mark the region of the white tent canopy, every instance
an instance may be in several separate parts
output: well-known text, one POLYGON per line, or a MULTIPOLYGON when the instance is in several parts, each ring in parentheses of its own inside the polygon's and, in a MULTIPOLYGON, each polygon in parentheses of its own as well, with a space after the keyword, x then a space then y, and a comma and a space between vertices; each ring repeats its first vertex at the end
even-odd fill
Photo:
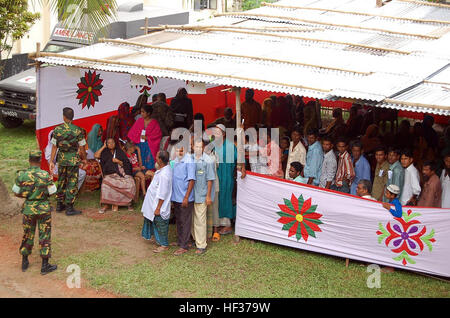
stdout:
POLYGON ((363 0, 290 0, 285 0, 253 10, 223 15, 188 26, 165 26, 150 34, 128 40, 105 40, 101 43, 59 54, 42 53, 37 57, 37 61, 51 64, 161 77, 200 82, 215 85, 229 85, 331 100, 344 98, 385 107, 446 115, 450 115, 450 7, 431 5, 408 0, 394 0, 379 8, 375 8, 375 1, 363 0))

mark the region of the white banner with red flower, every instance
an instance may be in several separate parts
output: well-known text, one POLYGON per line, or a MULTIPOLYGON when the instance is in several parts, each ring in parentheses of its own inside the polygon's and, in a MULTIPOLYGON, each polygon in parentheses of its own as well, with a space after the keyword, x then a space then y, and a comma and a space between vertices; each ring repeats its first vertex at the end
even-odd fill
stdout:
POLYGON ((363 199, 353 196, 252 173, 250 173, 243 179, 238 178, 236 229, 236 235, 277 244, 340 257, 437 275, 450 277, 450 209, 403 207, 403 218, 394 218, 379 202, 363 199))
MULTIPOLYGON (((116 111, 121 103, 128 102, 133 108, 139 95, 144 94, 150 96, 156 93, 164 92, 167 98, 173 98, 180 87, 187 88, 186 81, 165 78, 145 77, 146 85, 133 85, 130 74, 109 72, 79 68, 68 68, 59 66, 40 67, 38 74, 38 91, 37 130, 62 123, 62 108, 67 107, 73 108, 75 113, 75 119, 79 119, 103 114, 116 111)), ((149 96, 148 102, 152 101, 149 96)))

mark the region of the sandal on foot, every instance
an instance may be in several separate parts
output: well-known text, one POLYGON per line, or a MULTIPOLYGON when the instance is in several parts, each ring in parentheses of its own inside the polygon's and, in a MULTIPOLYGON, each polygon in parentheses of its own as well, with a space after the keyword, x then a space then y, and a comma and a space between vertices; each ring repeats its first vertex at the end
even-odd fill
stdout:
POLYGON ((195 253, 195 254, 200 255, 204 254, 206 252, 206 248, 198 248, 195 253))
POLYGON ((217 232, 216 231, 213 235, 212 240, 213 242, 217 242, 220 241, 220 234, 217 232))
POLYGON ((152 251, 155 253, 160 253, 168 250, 169 248, 166 246, 160 246, 152 251))
POLYGON ((181 248, 176 251, 174 253, 175 256, 179 256, 189 251, 186 249, 181 248))
POLYGON ((178 243, 177 242, 173 242, 168 245, 172 246, 178 246, 178 243))
POLYGON ((219 234, 222 235, 232 234, 233 232, 232 228, 228 229, 230 230, 224 230, 227 228, 223 228, 220 232, 219 230, 219 234))

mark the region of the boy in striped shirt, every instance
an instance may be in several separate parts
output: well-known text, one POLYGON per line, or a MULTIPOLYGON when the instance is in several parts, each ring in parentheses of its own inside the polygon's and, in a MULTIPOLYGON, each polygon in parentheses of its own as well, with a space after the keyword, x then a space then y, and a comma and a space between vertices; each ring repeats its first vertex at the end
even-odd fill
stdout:
POLYGON ((332 189, 341 192, 346 193, 350 193, 350 186, 355 176, 355 172, 353 166, 351 157, 347 150, 348 146, 346 139, 341 138, 337 140, 336 147, 339 153, 338 156, 338 165, 336 175, 335 185, 332 186, 332 189))

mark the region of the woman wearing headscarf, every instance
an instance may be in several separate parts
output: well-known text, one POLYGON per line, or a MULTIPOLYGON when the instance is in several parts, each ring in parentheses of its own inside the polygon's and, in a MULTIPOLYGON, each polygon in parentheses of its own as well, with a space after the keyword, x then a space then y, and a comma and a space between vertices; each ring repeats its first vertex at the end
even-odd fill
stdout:
POLYGON ((131 116, 136 120, 140 118, 141 116, 141 110, 143 106, 147 104, 148 99, 147 95, 143 94, 139 96, 134 107, 133 108, 131 112, 131 116))
POLYGON ((363 147, 364 152, 366 155, 372 152, 378 147, 381 145, 381 141, 378 135, 379 135, 379 129, 377 125, 376 124, 372 124, 367 127, 367 129, 365 135, 361 138, 361 142, 363 147))
POLYGON ((353 104, 350 109, 350 115, 346 123, 347 129, 347 137, 352 140, 353 139, 357 137, 361 134, 362 116, 363 115, 358 114, 358 110, 359 106, 358 104, 353 104))
POLYGON ((88 135, 87 139, 88 147, 88 159, 94 159, 94 154, 103 146, 102 137, 101 139, 103 132, 103 127, 99 124, 94 124, 91 129, 91 130, 88 135))
POLYGON ((192 100, 188 96, 187 92, 185 88, 179 88, 176 95, 172 100, 170 106, 174 114, 174 124, 173 128, 183 127, 187 129, 192 125, 193 115, 193 107, 192 100))
POLYGON ((343 136, 346 134, 346 125, 344 121, 341 108, 335 108, 332 113, 333 119, 327 127, 323 130, 322 134, 326 136, 331 137, 335 141, 338 137, 343 136))
POLYGON ((303 135, 305 135, 306 137, 307 132, 311 129, 318 129, 318 124, 316 110, 316 102, 314 101, 309 101, 304 108, 303 112, 304 114, 304 125, 303 130, 304 128, 303 135))
POLYGON ((100 188, 101 182, 101 168, 97 160, 96 161, 94 155, 103 145, 101 138, 103 131, 102 126, 98 124, 94 124, 92 128, 88 135, 87 140, 88 145, 87 156, 87 163, 81 167, 86 171, 86 177, 84 187, 87 191, 94 191, 100 188))
POLYGON ((101 198, 100 203, 104 205, 99 212, 103 213, 107 210, 107 205, 112 205, 112 210, 117 211, 119 206, 128 206, 130 211, 132 208, 132 201, 135 195, 136 189, 134 178, 132 176, 132 166, 125 153, 116 144, 113 138, 108 138, 104 145, 95 154, 95 158, 100 159, 100 162, 104 177, 101 188, 101 198))
POLYGON ((118 109, 119 127, 119 137, 123 140, 125 141, 127 137, 129 131, 133 125, 135 121, 135 120, 131 113, 130 112, 130 105, 126 102, 125 102, 121 104, 120 105, 118 109))
POLYGON ((267 98, 263 101, 262 108, 262 122, 263 126, 270 127, 272 127, 272 114, 273 102, 271 98, 267 98))
POLYGON ((428 148, 428 144, 424 136, 423 127, 421 123, 418 122, 413 125, 412 145, 414 164, 420 173, 422 170, 424 159, 428 160, 426 157, 428 148))
POLYGON ((291 124, 292 118, 290 114, 290 111, 289 106, 284 96, 278 96, 276 100, 276 105, 272 111, 272 127, 274 128, 278 128, 282 127, 286 130, 290 129, 291 128, 291 124))
POLYGON ((120 139, 119 132, 119 117, 116 115, 114 115, 109 117, 107 121, 106 128, 103 132, 102 137, 102 142, 104 142, 109 138, 113 138, 116 144, 119 145, 119 137, 120 139))
POLYGON ((143 164, 148 170, 153 170, 155 167, 155 161, 156 155, 160 147, 160 143, 162 138, 162 133, 157 120, 152 118, 151 117, 153 109, 152 106, 147 104, 141 110, 141 117, 133 125, 128 134, 128 138, 136 145, 140 148, 143 164))

